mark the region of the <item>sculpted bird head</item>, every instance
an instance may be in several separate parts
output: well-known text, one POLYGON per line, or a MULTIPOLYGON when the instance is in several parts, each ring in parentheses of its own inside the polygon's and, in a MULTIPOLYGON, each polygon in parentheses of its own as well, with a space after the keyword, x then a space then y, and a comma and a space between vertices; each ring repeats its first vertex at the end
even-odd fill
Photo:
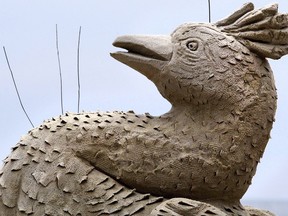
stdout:
POLYGON ((224 34, 214 26, 209 24, 203 24, 192 23, 180 25, 170 36, 122 36, 116 39, 114 45, 128 50, 128 52, 121 52, 113 53, 112 56, 118 60, 137 70, 155 83, 162 96, 175 106, 179 104, 188 103, 198 104, 203 103, 206 98, 215 95, 215 91, 224 92, 225 84, 220 81, 228 82, 227 85, 234 80, 231 76, 236 76, 236 74, 225 74, 233 65, 229 66, 229 61, 236 61, 233 49, 241 50, 242 45, 233 38, 224 34), (215 89, 215 85, 220 85, 216 88, 215 89))
MULTIPOLYGON (((261 87, 261 79, 256 79, 266 73, 258 69, 265 64, 267 68, 265 57, 275 58, 276 59, 288 53, 288 42, 283 38, 288 38, 287 21, 287 16, 277 13, 277 5, 271 5, 255 11, 252 3, 248 3, 229 17, 214 24, 196 23, 190 23, 181 25, 169 36, 139 36, 133 35, 120 37, 115 40, 114 46, 126 49, 129 52, 119 52, 110 54, 116 59, 135 69, 154 82, 161 94, 165 98, 174 106, 187 103, 195 105, 205 104, 208 102, 214 106, 222 103, 227 104, 242 100, 248 96, 254 95, 261 87)), ((271 74, 265 75, 273 79, 271 74)))

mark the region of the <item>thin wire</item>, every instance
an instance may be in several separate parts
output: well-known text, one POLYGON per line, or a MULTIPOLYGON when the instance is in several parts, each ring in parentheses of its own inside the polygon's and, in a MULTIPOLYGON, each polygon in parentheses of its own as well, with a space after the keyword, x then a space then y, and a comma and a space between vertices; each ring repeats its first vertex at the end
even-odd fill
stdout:
POLYGON ((77 111, 79 114, 80 104, 80 46, 81 30, 81 25, 79 29, 78 40, 77 55, 77 69, 78 85, 78 104, 77 111))
POLYGON ((209 23, 211 23, 211 4, 210 0, 208 0, 208 4, 209 14, 209 23))
POLYGON ((58 66, 59 70, 60 86, 60 94, 61 106, 61 110, 62 114, 64 114, 63 101, 63 86, 62 73, 61 64, 59 50, 58 34, 58 30, 57 25, 56 23, 56 46, 57 52, 58 66))
POLYGON ((26 111, 22 102, 17 86, 13 73, 13 72, 10 65, 6 50, 4 46, 3 47, 4 53, 6 58, 7 64, 12 78, 14 85, 18 98, 19 101, 23 111, 24 111, 24 112, 32 127, 34 128, 34 125, 29 117, 29 116, 26 111))

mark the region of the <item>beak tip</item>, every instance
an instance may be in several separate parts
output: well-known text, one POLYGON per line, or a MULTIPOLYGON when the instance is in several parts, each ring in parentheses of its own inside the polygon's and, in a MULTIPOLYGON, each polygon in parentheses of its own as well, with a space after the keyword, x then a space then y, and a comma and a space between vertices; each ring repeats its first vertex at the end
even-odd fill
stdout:
POLYGON ((130 44, 131 42, 132 37, 129 35, 122 35, 124 36, 120 36, 115 39, 112 44, 115 48, 116 47, 122 48, 122 46, 126 44, 130 44))
POLYGON ((114 47, 118 47, 117 44, 117 42, 118 44, 117 39, 115 39, 112 44, 114 47))
POLYGON ((119 58, 119 56, 117 52, 113 52, 115 53, 111 52, 110 55, 111 57, 117 60, 119 60, 118 56, 119 58))

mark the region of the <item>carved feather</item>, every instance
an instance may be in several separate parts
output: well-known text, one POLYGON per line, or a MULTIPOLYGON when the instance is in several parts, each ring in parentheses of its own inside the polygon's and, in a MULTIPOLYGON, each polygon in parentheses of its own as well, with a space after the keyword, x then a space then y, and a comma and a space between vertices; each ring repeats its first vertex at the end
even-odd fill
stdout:
POLYGON ((262 8, 254 10, 254 6, 252 3, 248 3, 228 17, 216 23, 216 26, 229 35, 233 36, 237 39, 248 48, 252 51, 256 53, 260 56, 274 59, 278 59, 287 54, 288 52, 288 14, 282 14, 278 13, 278 4, 272 4, 262 8))

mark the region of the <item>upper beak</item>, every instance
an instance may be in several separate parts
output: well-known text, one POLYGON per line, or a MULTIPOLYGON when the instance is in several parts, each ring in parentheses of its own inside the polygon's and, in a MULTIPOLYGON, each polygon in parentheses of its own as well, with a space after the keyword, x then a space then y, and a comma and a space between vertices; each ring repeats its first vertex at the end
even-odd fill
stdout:
POLYGON ((152 80, 154 76, 159 73, 171 58, 172 56, 172 45, 170 36, 162 36, 130 35, 125 36, 121 36, 116 39, 113 44, 116 47, 123 48, 127 50, 127 52, 121 52, 111 53, 112 57, 125 64, 140 72, 148 78, 152 80))

